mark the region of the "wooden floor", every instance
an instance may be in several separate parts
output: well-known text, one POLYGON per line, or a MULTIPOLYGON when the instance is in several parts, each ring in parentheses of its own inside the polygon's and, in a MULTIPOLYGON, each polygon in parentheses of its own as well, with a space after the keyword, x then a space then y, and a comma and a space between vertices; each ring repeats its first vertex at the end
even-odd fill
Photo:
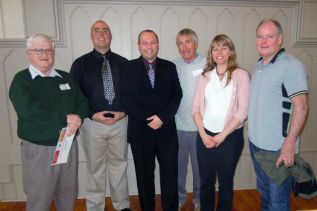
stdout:
MULTIPOLYGON (((234 194, 234 204, 233 211, 255 211, 260 210, 260 202, 259 195, 256 190, 237 190, 234 194)), ((317 210, 317 197, 310 200, 300 199, 302 198, 296 198, 292 197, 291 202, 291 211, 300 210, 317 210)), ((25 202, 0 202, 0 211, 25 211, 25 202)), ((132 211, 141 211, 138 199, 138 196, 130 196, 131 203, 131 207, 132 211)), ((86 211, 85 204, 85 199, 79 199, 76 204, 75 211, 86 211)), ((194 211, 193 203, 191 202, 192 194, 188 193, 188 200, 186 205, 182 211, 194 211)), ((106 207, 105 211, 114 211, 113 207, 112 207, 110 198, 106 198, 106 207)), ((162 209, 160 203, 160 197, 159 194, 156 198, 156 204, 157 206, 155 211, 161 211, 162 209)), ((53 203, 51 211, 56 211, 54 204, 53 203)))

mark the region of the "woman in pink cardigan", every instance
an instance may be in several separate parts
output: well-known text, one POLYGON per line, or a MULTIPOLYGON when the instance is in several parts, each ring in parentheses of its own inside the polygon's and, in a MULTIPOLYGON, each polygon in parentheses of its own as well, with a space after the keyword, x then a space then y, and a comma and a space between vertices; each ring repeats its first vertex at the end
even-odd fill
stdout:
POLYGON ((243 132, 243 123, 247 116, 249 92, 249 73, 239 67, 236 61, 237 57, 234 44, 228 36, 221 34, 215 37, 211 42, 208 53, 207 63, 198 81, 194 99, 192 112, 194 120, 199 132, 199 136, 197 136, 197 153, 201 184, 200 195, 201 211, 210 211, 215 209, 215 187, 216 179, 218 177, 219 189, 217 210, 226 211, 231 211, 233 200, 233 182, 235 170, 239 159, 241 155, 244 143, 243 132))

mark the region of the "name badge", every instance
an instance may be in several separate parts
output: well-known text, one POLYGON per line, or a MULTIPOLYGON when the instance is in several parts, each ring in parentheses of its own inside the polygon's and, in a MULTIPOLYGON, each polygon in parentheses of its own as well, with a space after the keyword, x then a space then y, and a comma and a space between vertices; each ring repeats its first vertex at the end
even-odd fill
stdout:
POLYGON ((68 83, 64 84, 60 84, 59 86, 60 90, 70 90, 71 89, 68 83))
POLYGON ((193 77, 200 75, 203 71, 203 69, 195 69, 197 70, 193 70, 192 73, 193 77))

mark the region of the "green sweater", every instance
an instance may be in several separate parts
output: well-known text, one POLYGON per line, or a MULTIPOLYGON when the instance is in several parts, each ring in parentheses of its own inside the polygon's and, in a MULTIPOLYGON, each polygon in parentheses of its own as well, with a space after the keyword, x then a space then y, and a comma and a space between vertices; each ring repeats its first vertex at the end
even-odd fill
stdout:
POLYGON ((33 80, 28 69, 24 69, 16 74, 11 84, 9 92, 9 96, 17 113, 18 119, 18 137, 22 139, 39 145, 52 146, 56 145, 59 137, 59 132, 62 128, 67 126, 67 114, 77 114, 83 119, 88 115, 88 104, 87 100, 78 87, 72 80, 69 74, 63 71, 56 70, 62 77, 57 76, 53 77, 46 77, 36 76, 33 80))

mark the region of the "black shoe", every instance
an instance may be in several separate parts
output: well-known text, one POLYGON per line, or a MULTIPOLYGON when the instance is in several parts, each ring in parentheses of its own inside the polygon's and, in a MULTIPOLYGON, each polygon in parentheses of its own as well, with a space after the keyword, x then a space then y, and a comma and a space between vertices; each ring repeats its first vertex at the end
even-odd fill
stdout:
POLYGON ((131 211, 131 209, 129 208, 125 208, 121 210, 119 211, 131 211))

